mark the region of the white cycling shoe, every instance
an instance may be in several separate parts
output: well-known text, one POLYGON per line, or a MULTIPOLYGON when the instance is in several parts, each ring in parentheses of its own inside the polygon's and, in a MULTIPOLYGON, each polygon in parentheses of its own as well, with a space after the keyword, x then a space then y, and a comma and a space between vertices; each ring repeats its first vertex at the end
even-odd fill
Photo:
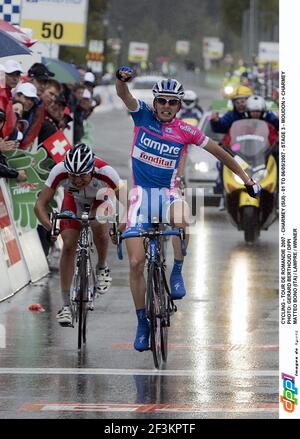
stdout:
POLYGON ((106 265, 106 267, 102 269, 96 270, 96 293, 99 294, 105 294, 109 289, 111 285, 112 279, 110 275, 110 271, 108 267, 106 265))
POLYGON ((63 306, 61 310, 59 311, 58 312, 56 316, 58 323, 62 326, 73 326, 72 321, 72 314, 69 306, 63 306))

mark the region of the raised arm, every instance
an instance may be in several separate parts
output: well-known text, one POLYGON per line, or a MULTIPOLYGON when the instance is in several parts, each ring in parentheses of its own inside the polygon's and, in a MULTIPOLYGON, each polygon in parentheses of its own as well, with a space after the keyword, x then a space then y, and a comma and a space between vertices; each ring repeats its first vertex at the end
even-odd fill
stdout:
POLYGON ((138 103, 136 99, 130 92, 126 83, 127 82, 131 80, 134 76, 134 70, 129 67, 120 67, 116 72, 116 88, 117 94, 122 100, 130 112, 131 111, 136 111, 138 107, 138 103))

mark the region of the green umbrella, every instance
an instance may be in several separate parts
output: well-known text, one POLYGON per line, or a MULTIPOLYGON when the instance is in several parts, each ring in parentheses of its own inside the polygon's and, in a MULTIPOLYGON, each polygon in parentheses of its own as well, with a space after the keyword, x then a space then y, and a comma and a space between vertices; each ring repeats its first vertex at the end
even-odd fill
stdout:
POLYGON ((62 83, 73 83, 80 82, 80 74, 74 65, 65 62, 58 59, 46 58, 42 58, 42 61, 49 70, 55 74, 54 79, 62 83))

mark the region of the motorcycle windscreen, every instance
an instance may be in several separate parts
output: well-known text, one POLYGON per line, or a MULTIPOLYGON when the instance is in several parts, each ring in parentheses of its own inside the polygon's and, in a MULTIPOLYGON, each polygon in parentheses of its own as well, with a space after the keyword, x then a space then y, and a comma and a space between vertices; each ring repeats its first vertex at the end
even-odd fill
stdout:
POLYGON ((266 153, 270 147, 268 138, 269 136, 269 129, 267 123, 258 119, 243 119, 233 123, 230 130, 231 144, 231 150, 236 154, 245 160, 254 172, 257 170, 265 167, 265 161, 266 153))

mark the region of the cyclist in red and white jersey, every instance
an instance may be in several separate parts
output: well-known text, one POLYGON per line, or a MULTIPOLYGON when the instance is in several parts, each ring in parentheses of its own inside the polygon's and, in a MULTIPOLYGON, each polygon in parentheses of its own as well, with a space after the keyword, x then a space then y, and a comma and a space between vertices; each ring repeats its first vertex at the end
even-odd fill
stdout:
MULTIPOLYGON (((53 228, 48 215, 48 206, 53 198, 58 187, 62 186, 64 190, 64 197, 61 210, 69 210, 80 216, 86 205, 90 205, 90 213, 95 214, 97 208, 106 201, 105 193, 114 194, 119 197, 118 193, 120 178, 117 172, 103 160, 95 156, 90 147, 81 143, 67 152, 64 160, 53 167, 35 205, 35 213, 42 225, 49 231, 53 228)), ((63 240, 63 247, 60 262, 61 289, 63 306, 57 315, 58 322, 64 326, 71 325, 72 321, 70 307, 70 291, 74 270, 74 265, 76 250, 76 246, 79 236, 81 225, 79 221, 69 220, 60 220, 61 235, 63 240)), ((94 241, 98 255, 98 262, 96 268, 96 289, 99 294, 104 294, 109 289, 112 279, 106 262, 109 238, 107 224, 102 224, 92 220, 91 225, 94 241)))

